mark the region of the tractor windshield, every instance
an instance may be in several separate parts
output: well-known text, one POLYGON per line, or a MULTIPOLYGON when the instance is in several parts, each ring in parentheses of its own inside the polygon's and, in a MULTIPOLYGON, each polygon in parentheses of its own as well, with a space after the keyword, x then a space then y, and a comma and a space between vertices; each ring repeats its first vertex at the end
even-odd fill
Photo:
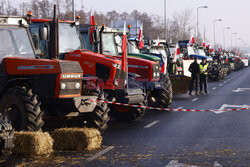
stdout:
POLYGON ((74 24, 64 23, 59 23, 59 53, 63 53, 70 52, 76 50, 78 50, 82 48, 82 44, 80 39, 79 36, 78 32, 74 24))
POLYGON ((199 48, 198 50, 197 48, 197 54, 199 55, 206 56, 206 54, 204 50, 199 48))
POLYGON ((117 48, 114 37, 114 33, 103 33, 102 36, 103 49, 103 53, 106 55, 118 55, 117 50, 117 48))
POLYGON ((137 48, 136 41, 129 41, 128 44, 129 51, 130 53, 134 53, 139 54, 140 52, 141 51, 137 48))
POLYGON ((30 40, 28 37, 28 34, 26 29, 21 27, 0 27, 0 35, 2 40, 0 40, 0 59, 1 61, 4 57, 11 56, 20 56, 34 58, 34 54, 30 40))

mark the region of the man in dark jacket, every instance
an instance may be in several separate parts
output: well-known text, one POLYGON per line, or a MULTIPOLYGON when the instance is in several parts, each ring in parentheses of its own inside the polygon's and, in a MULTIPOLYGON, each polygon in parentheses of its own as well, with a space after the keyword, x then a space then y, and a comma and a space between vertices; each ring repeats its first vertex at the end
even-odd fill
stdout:
POLYGON ((194 61, 190 66, 189 69, 190 73, 191 71, 192 77, 189 87, 189 93, 191 96, 192 92, 194 83, 195 83, 195 87, 196 95, 198 95, 198 83, 200 72, 200 67, 198 63, 197 64, 198 58, 196 57, 195 56, 194 61))

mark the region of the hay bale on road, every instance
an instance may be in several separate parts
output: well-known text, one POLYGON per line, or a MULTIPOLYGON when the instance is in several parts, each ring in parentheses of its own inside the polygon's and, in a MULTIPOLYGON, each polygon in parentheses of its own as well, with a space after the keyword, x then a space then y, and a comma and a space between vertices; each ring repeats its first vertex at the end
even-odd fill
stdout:
POLYGON ((83 151, 85 150, 90 151, 95 150, 100 148, 102 143, 102 137, 100 133, 97 129, 89 128, 61 128, 63 129, 59 129, 55 130, 52 134, 52 138, 54 139, 54 149, 57 150, 72 150, 83 151))
POLYGON ((15 139, 14 142, 15 146, 13 152, 14 154, 18 155, 31 156, 48 155, 53 152, 53 140, 48 132, 15 132, 14 135, 15 135, 15 139))

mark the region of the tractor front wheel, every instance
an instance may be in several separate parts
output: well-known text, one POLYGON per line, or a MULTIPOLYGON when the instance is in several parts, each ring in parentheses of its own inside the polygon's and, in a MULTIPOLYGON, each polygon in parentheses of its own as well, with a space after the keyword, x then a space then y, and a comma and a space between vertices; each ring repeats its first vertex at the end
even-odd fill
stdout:
POLYGON ((0 110, 3 114, 5 116, 10 120, 14 129, 18 131, 26 130, 29 131, 39 131, 44 124, 42 117, 43 113, 40 108, 40 103, 37 99, 37 95, 32 92, 32 89, 30 89, 24 86, 15 86, 17 87, 10 88, 2 97, 0 104, 0 110))
POLYGON ((159 80, 163 82, 163 88, 158 90, 155 90, 151 91, 148 97, 149 106, 152 107, 165 108, 169 108, 172 103, 172 99, 173 95, 172 85, 170 79, 167 75, 161 74, 161 79, 159 80))

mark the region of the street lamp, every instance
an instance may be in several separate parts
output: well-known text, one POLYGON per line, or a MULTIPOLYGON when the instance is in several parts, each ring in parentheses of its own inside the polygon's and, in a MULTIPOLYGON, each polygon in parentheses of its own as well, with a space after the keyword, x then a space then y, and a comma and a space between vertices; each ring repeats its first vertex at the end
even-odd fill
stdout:
POLYGON ((237 33, 231 33, 231 50, 233 50, 233 42, 232 44, 233 39, 233 35, 237 35, 237 33))
POLYGON ((225 30, 229 30, 231 28, 229 27, 225 27, 223 30, 223 37, 224 49, 226 48, 225 39, 225 30))
POLYGON ((199 33, 199 9, 204 8, 208 8, 208 6, 199 6, 197 9, 197 25, 196 38, 198 41, 199 33))
POLYGON ((217 22, 221 22, 223 20, 221 19, 215 19, 214 22, 214 47, 216 44, 216 30, 215 27, 216 29, 215 24, 217 22))

